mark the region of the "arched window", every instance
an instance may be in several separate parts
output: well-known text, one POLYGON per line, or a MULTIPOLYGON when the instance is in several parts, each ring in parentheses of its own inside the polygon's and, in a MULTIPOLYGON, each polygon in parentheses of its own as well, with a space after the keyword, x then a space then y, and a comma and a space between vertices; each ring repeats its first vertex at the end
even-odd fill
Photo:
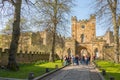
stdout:
POLYGON ((82 34, 81 37, 81 42, 83 43, 85 39, 84 38, 84 34, 82 34))
POLYGON ((85 28, 84 24, 83 26, 82 24, 81 28, 85 28))
POLYGON ((69 49, 71 48, 67 49, 68 56, 71 56, 71 49, 69 49))
POLYGON ((94 51, 94 54, 95 58, 98 58, 99 56, 98 48, 97 47, 94 51))

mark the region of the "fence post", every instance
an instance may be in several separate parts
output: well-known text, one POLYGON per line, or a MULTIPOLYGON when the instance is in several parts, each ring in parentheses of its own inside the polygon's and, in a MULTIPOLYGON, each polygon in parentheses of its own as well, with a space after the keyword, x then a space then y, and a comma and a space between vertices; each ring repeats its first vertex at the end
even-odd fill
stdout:
POLYGON ((106 70, 103 69, 102 71, 102 75, 106 75, 106 70))
POLYGON ((46 73, 50 71, 48 70, 50 69, 46 68, 46 73))
POLYGON ((2 55, 2 48, 0 48, 0 67, 1 65, 1 61, 2 59, 1 60, 2 56, 1 53, 2 55))
POLYGON ((110 77, 109 79, 111 80, 115 80, 115 78, 111 76, 110 77))
POLYGON ((34 73, 32 72, 30 72, 28 76, 28 80, 33 80, 34 78, 34 73))
POLYGON ((55 68, 58 69, 58 65, 55 65, 55 68))

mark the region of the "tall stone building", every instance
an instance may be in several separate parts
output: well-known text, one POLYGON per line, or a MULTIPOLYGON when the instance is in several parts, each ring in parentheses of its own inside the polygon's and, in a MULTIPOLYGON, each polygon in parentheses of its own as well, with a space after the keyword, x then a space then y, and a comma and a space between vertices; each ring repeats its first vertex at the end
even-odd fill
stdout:
POLYGON ((96 20, 94 16, 91 16, 89 20, 83 20, 77 21, 77 18, 76 17, 72 17, 72 38, 74 39, 79 43, 88 43, 92 42, 93 38, 94 40, 96 35, 94 34, 96 34, 95 30, 96 32, 95 24, 96 26, 96 20))
POLYGON ((104 52, 104 47, 107 45, 111 45, 113 42, 113 32, 109 31, 108 30, 104 36, 98 36, 97 38, 96 33, 96 19, 94 15, 91 15, 89 19, 87 20, 77 20, 76 16, 73 16, 71 19, 71 30, 72 30, 71 32, 72 36, 71 38, 67 38, 65 42, 65 51, 63 55, 63 56, 66 55, 70 55, 68 56, 75 55, 80 55, 78 56, 88 55, 92 57, 95 56, 98 58, 103 58, 104 52))

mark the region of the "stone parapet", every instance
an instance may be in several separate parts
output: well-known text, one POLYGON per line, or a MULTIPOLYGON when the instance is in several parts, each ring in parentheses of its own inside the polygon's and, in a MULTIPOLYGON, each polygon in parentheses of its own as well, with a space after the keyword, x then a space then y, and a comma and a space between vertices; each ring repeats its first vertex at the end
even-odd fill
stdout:
MULTIPOLYGON (((39 61, 48 61, 49 59, 49 53, 41 52, 33 52, 29 51, 31 52, 25 51, 26 52, 20 51, 19 50, 16 54, 16 59, 17 63, 33 63, 39 61)), ((9 52, 8 54, 9 49, 4 49, 3 52, 1 47, 0 49, 0 66, 2 66, 7 65, 8 61, 8 60, 9 52)), ((58 58, 56 53, 54 56, 58 59, 59 57, 58 58)))

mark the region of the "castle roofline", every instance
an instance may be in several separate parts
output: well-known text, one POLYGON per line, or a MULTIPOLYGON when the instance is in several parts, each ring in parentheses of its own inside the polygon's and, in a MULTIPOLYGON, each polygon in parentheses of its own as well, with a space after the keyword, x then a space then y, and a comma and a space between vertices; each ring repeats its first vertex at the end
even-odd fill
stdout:
POLYGON ((72 16, 71 19, 72 21, 81 22, 87 22, 92 20, 90 19, 95 19, 96 18, 95 14, 90 15, 90 18, 88 19, 80 19, 78 20, 76 16, 72 16))

